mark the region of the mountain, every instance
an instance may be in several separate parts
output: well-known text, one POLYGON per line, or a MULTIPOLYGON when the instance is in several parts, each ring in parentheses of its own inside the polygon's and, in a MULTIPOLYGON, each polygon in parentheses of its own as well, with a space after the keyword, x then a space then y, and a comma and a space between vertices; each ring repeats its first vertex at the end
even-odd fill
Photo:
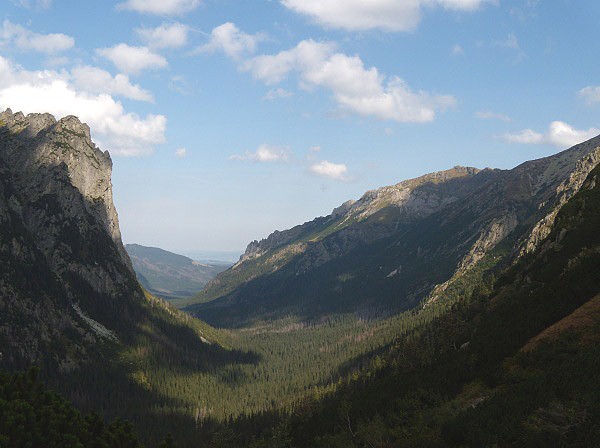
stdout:
POLYGON ((232 263, 220 262, 198 262, 187 257, 169 252, 159 248, 147 247, 136 244, 126 244, 125 248, 131 260, 138 279, 144 288, 153 294, 165 299, 190 297, 202 290, 207 283, 219 273, 230 267, 232 263))
MULTIPOLYGON (((579 185, 578 189, 545 224, 543 237, 537 225, 533 237, 539 242, 533 247, 529 238, 522 247, 523 253, 515 262, 497 272, 472 281, 472 294, 449 295, 450 287, 440 292, 437 300, 411 313, 414 325, 405 328, 394 341, 362 358, 363 369, 356 368, 358 360, 353 363, 349 374, 327 393, 316 393, 299 404, 294 413, 278 418, 253 447, 289 446, 297 448, 428 447, 597 447, 600 434, 600 279, 600 166, 596 166, 579 185), (432 318, 432 310, 449 304, 432 318)), ((244 447, 255 435, 245 432, 245 438, 228 438, 230 447, 244 447)), ((483 260, 497 256, 492 253, 484 256, 483 260)), ((222 431, 215 440, 228 436, 222 431)))
POLYGON ((468 273, 493 249, 499 252, 493 263, 498 268, 533 250, 547 234, 560 207, 577 192, 587 175, 600 159, 600 136, 558 154, 525 163, 511 170, 484 169, 457 167, 368 192, 357 201, 346 202, 329 215, 282 232, 276 231, 264 240, 251 242, 237 264, 212 280, 187 310, 212 324, 233 327, 294 315, 300 320, 317 320, 334 313, 356 313, 364 317, 382 316, 416 307, 424 300, 433 303, 442 292, 468 273))
POLYGON ((130 259, 121 242, 117 213, 113 205, 111 178, 112 163, 108 153, 100 151, 91 140, 89 127, 72 116, 56 120, 51 115, 14 113, 9 109, 0 114, 0 368, 12 371, 38 366, 43 383, 62 393, 81 410, 97 412, 108 419, 127 418, 133 421, 145 440, 158 441, 169 431, 177 430, 180 436, 194 432, 193 415, 167 391, 167 384, 178 384, 176 379, 153 373, 165 366, 188 372, 200 372, 240 362, 241 355, 218 344, 220 336, 209 327, 143 291, 136 278, 130 259), (157 413, 155 406, 170 411, 157 413))
POLYGON ((3 362, 12 365, 30 364, 43 360, 57 364, 59 370, 70 370, 81 360, 87 358, 97 342, 118 340, 130 325, 129 319, 139 314, 144 295, 135 278, 130 261, 121 243, 117 214, 114 208, 110 178, 112 163, 108 153, 100 151, 91 141, 89 128, 71 116, 57 121, 49 114, 13 114, 10 109, 0 114, 0 220, 2 268, 1 288, 3 311, 0 317, 0 334, 3 340, 3 362), (48 353, 56 354, 49 361, 48 353))

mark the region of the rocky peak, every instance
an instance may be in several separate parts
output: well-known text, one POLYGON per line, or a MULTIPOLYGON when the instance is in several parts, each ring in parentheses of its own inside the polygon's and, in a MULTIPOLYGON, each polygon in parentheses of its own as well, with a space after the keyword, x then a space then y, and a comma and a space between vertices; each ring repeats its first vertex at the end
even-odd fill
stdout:
MULTIPOLYGON (((26 116, 20 112, 14 113, 9 108, 0 114, 0 156, 11 168, 15 185, 27 202, 34 203, 48 199, 50 195, 60 208, 63 218, 77 220, 88 212, 93 218, 94 225, 100 224, 108 233, 115 244, 123 262, 131 269, 131 263, 122 244, 117 213, 113 203, 111 177, 112 171, 112 162, 108 152, 103 152, 92 142, 89 127, 74 116, 67 116, 57 121, 51 114, 30 114, 26 116), (76 195, 64 185, 69 185, 76 190, 76 195)), ((41 245, 49 250, 58 244, 58 236, 46 231, 40 237, 43 241, 41 245)), ((62 261, 57 261, 57 265, 63 265, 62 261)))
POLYGON ((435 212, 456 200, 463 181, 471 178, 482 171, 476 168, 456 166, 447 170, 427 174, 416 178, 403 181, 394 185, 368 191, 357 201, 344 207, 346 211, 345 215, 348 217, 352 216, 359 220, 365 219, 383 208, 391 206, 402 208, 407 217, 423 217, 435 212))

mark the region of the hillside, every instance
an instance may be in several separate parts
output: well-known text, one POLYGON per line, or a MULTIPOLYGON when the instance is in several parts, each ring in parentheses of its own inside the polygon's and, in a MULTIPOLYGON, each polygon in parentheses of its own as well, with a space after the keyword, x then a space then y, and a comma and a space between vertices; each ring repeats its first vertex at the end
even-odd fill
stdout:
MULTIPOLYGON (((280 446, 307 447, 402 447, 562 446, 595 447, 600 439, 600 397, 597 386, 600 379, 599 351, 600 329, 600 167, 596 167, 589 175, 578 193, 561 208, 547 234, 537 246, 515 264, 502 270, 498 278, 489 274, 470 285, 473 293, 460 298, 442 293, 437 302, 421 309, 414 318, 445 301, 450 307, 438 317, 410 330, 383 349, 371 353, 366 369, 356 370, 343 381, 338 382, 334 393, 314 396, 303 403, 295 414, 279 420, 255 447, 280 446)), ((244 437, 230 438, 231 446, 245 446, 244 437)))
POLYGON ((153 294, 164 299, 183 298, 193 296, 203 289, 206 284, 218 274, 230 267, 232 263, 220 262, 201 262, 158 248, 144 246, 136 244, 128 244, 124 246, 130 258, 138 279, 144 288, 153 294))
POLYGON ((368 192, 358 201, 345 203, 329 215, 282 232, 276 232, 260 242, 251 242, 238 263, 212 280, 198 296, 198 303, 186 309, 213 325, 232 327, 243 326, 266 320, 275 320, 284 316, 296 316, 298 320, 316 320, 334 313, 356 313, 364 317, 384 316, 413 308, 427 298, 432 301, 453 282, 469 271, 495 247, 504 248, 495 261, 498 268, 537 246, 561 205, 576 192, 589 172, 600 161, 600 136, 550 157, 525 163, 511 170, 480 170, 458 167, 368 192))
POLYGON ((133 420, 145 440, 159 440, 179 422, 192 430, 192 414, 175 417, 178 404, 166 391, 165 379, 148 387, 147 375, 159 366, 175 364, 194 371, 204 371, 227 363, 248 362, 248 356, 220 346, 226 336, 174 309, 143 291, 137 281, 128 256, 121 242, 117 214, 112 201, 111 171, 112 163, 108 153, 100 151, 91 140, 89 127, 72 116, 57 120, 49 114, 31 114, 27 116, 8 110, 0 115, 0 369, 20 370, 35 366, 41 367, 40 378, 47 384, 66 395, 80 409, 98 412, 111 420, 121 417, 133 420), (167 418, 153 406, 168 409, 167 418))
MULTIPOLYGON (((223 293, 209 304, 197 305, 198 313, 217 323, 238 327, 222 331, 179 311, 141 288, 121 241, 116 210, 112 204, 111 161, 90 139, 89 128, 73 116, 56 121, 51 115, 0 113, 0 368, 14 371, 40 366, 40 379, 85 412, 98 412, 106 423, 119 418, 128 418, 140 435, 140 440, 154 446, 170 432, 182 447, 518 446, 524 440, 533 447, 559 439, 563 445, 589 446, 586 441, 598 439, 599 138, 548 158, 526 163, 510 171, 456 167, 365 194, 358 202, 347 203, 330 215, 251 244, 243 258, 230 270, 219 274, 203 297, 223 293)), ((40 392, 40 389, 22 374, 0 375, 11 415, 23 422, 39 422, 30 428, 0 419, 1 430, 17 440, 37 437, 50 423, 43 419, 56 404, 57 422, 69 415, 85 432, 65 423, 65 435, 94 441, 88 427, 99 429, 96 440, 124 437, 135 447, 138 443, 127 423, 103 424, 96 416, 82 417, 57 396, 40 392), (47 396, 47 409, 32 409, 47 396), (14 380, 23 394, 11 394, 14 380)))

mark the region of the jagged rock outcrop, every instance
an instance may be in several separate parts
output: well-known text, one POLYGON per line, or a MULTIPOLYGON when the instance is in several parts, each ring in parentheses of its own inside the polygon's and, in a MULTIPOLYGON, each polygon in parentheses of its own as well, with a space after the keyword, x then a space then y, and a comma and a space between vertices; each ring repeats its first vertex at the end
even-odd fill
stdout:
POLYGON ((112 163, 108 152, 102 152, 92 143, 89 127, 72 115, 58 120, 48 114, 25 115, 7 110, 0 114, 0 168, 2 181, 0 191, 0 255, 3 261, 0 280, 0 333, 5 349, 3 359, 7 364, 27 364, 40 361, 53 352, 54 360, 64 371, 73 367, 101 339, 117 340, 126 325, 120 313, 131 312, 132 304, 143 299, 143 294, 135 279, 130 260, 122 245, 117 214, 113 203, 111 180, 112 163), (67 354, 60 356, 48 347, 62 345, 67 354), (24 322, 20 327, 14 322, 24 322))
POLYGON ((263 318, 293 314, 309 317, 336 311, 349 312, 362 310, 370 315, 415 307, 424 300, 429 303, 440 298, 452 282, 465 275, 501 243, 513 249, 503 252, 501 259, 507 262, 532 249, 547 235, 558 210, 577 191, 588 174, 599 162, 600 136, 553 156, 524 163, 511 170, 500 170, 457 167, 367 192, 358 200, 344 203, 329 215, 282 232, 275 232, 263 241, 253 241, 234 268, 219 275, 198 298, 204 303, 189 308, 214 324, 236 325, 247 320, 243 313, 263 318))
MULTIPOLYGON (((427 216, 437 211, 459 199, 466 189, 467 181, 481 171, 475 168, 457 166, 448 170, 432 173, 413 179, 403 181, 395 185, 368 191, 358 200, 350 200, 333 210, 329 216, 312 221, 285 231, 275 231, 264 240, 250 242, 236 267, 245 261, 258 258, 268 252, 284 246, 306 236, 308 231, 314 234, 313 227, 330 227, 330 232, 345 229, 352 223, 366 220, 382 210, 391 207, 395 208, 395 227, 401 222, 407 222, 427 216)), ((317 252, 323 252, 321 247, 317 252)))

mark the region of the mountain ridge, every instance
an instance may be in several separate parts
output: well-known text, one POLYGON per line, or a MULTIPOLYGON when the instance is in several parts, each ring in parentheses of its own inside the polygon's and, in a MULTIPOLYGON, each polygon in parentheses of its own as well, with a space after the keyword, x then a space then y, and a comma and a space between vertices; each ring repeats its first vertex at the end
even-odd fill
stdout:
POLYGON ((399 310, 415 306, 422 300, 432 300, 453 280, 465 273, 501 242, 511 240, 509 252, 501 257, 504 263, 518 256, 520 246, 532 247, 542 239, 556 212, 578 189, 588 173, 600 160, 600 136, 551 156, 523 163, 510 170, 458 168, 431 174, 365 193, 359 201, 345 203, 331 214, 282 232, 275 232, 260 242, 252 242, 238 263, 211 281, 197 299, 199 303, 185 308, 216 325, 250 322, 235 308, 241 305, 245 312, 254 314, 256 318, 289 314, 309 317, 317 302, 323 313, 337 309, 351 312, 360 303, 369 303, 381 313, 385 308, 399 310), (293 278, 299 277, 318 284, 308 289, 293 278), (383 291, 378 298, 369 293, 369 289, 383 291), (315 296, 327 297, 330 307, 315 296), (433 270, 438 272, 428 276, 424 272, 433 270))
POLYGON ((190 258, 160 248, 143 246, 138 244, 126 244, 125 248, 131 260, 138 279, 144 288, 153 294, 168 300, 193 296, 203 289, 206 284, 219 273, 231 266, 232 263, 214 262, 201 263, 190 258))

